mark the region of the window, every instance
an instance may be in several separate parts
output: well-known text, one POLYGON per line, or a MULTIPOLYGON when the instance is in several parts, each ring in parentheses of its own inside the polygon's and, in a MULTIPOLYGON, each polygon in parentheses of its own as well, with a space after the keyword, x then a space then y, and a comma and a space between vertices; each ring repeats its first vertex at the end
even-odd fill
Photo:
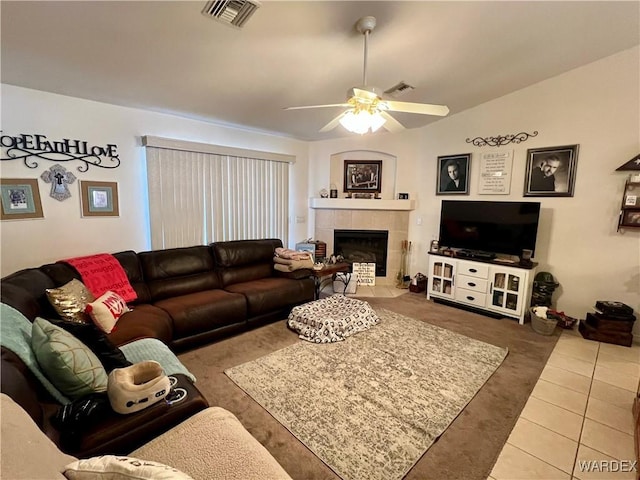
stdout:
POLYGON ((264 152, 258 152, 150 137, 144 137, 143 141, 146 146, 150 220, 152 249, 160 249, 205 244, 217 241, 262 238, 278 238, 286 242, 288 237, 288 188, 289 162, 293 161, 294 157, 264 152))

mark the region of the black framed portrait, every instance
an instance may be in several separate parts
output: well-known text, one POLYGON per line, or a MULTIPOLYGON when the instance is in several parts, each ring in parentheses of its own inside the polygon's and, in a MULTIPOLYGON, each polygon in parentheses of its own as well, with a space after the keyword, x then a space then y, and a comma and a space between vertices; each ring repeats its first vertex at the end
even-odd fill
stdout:
POLYGON ((436 192, 437 195, 454 195, 458 194, 469 195, 469 174, 471 153, 455 155, 443 156, 438 157, 437 185, 436 192))
POLYGON ((576 172, 578 151, 578 145, 528 149, 527 158, 526 175, 524 189, 524 196, 549 196, 572 197, 574 193, 575 176, 576 172))
POLYGON ((381 193, 381 184, 382 160, 344 160, 344 192, 349 193, 354 192, 377 193, 381 193))

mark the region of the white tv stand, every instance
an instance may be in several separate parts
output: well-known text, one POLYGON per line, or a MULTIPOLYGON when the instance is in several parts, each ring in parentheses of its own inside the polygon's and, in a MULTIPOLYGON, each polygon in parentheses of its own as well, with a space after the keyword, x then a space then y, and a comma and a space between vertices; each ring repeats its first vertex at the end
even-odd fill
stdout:
POLYGON ((512 318, 518 319, 519 324, 523 324, 531 298, 532 278, 537 265, 523 266, 516 263, 505 264, 501 258, 482 260, 457 258, 429 252, 429 260, 427 298, 443 300, 455 304, 463 305, 512 318))

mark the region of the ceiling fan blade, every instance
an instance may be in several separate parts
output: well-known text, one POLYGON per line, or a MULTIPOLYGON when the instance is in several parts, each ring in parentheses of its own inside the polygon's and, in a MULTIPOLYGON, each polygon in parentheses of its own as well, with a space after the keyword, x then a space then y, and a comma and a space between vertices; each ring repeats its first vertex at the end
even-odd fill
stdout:
POLYGON ((390 111, 404 112, 408 113, 423 114, 441 116, 446 116, 449 112, 448 106, 417 103, 390 101, 385 100, 384 102, 390 111))
POLYGON ((403 125, 393 117, 384 111, 379 111, 380 114, 386 121, 383 126, 386 129, 390 132, 396 133, 405 129, 403 125))
POLYGON ((337 127, 341 119, 347 112, 346 110, 345 112, 343 112, 333 119, 320 130, 320 132, 327 132, 337 127))
POLYGON ((318 105, 304 106, 286 107, 283 109, 288 110, 311 109, 315 108, 336 107, 349 107, 350 105, 346 103, 342 103, 340 104, 332 104, 318 105))

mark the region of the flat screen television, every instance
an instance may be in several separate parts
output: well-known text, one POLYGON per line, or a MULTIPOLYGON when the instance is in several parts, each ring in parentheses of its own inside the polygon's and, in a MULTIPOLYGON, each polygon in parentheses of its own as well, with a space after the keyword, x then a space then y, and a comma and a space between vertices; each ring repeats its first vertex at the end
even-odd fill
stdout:
POLYGON ((441 208, 440 235, 439 241, 441 246, 495 254, 503 254, 520 256, 524 249, 535 251, 540 209, 540 202, 496 201, 465 201, 443 200, 441 208))

